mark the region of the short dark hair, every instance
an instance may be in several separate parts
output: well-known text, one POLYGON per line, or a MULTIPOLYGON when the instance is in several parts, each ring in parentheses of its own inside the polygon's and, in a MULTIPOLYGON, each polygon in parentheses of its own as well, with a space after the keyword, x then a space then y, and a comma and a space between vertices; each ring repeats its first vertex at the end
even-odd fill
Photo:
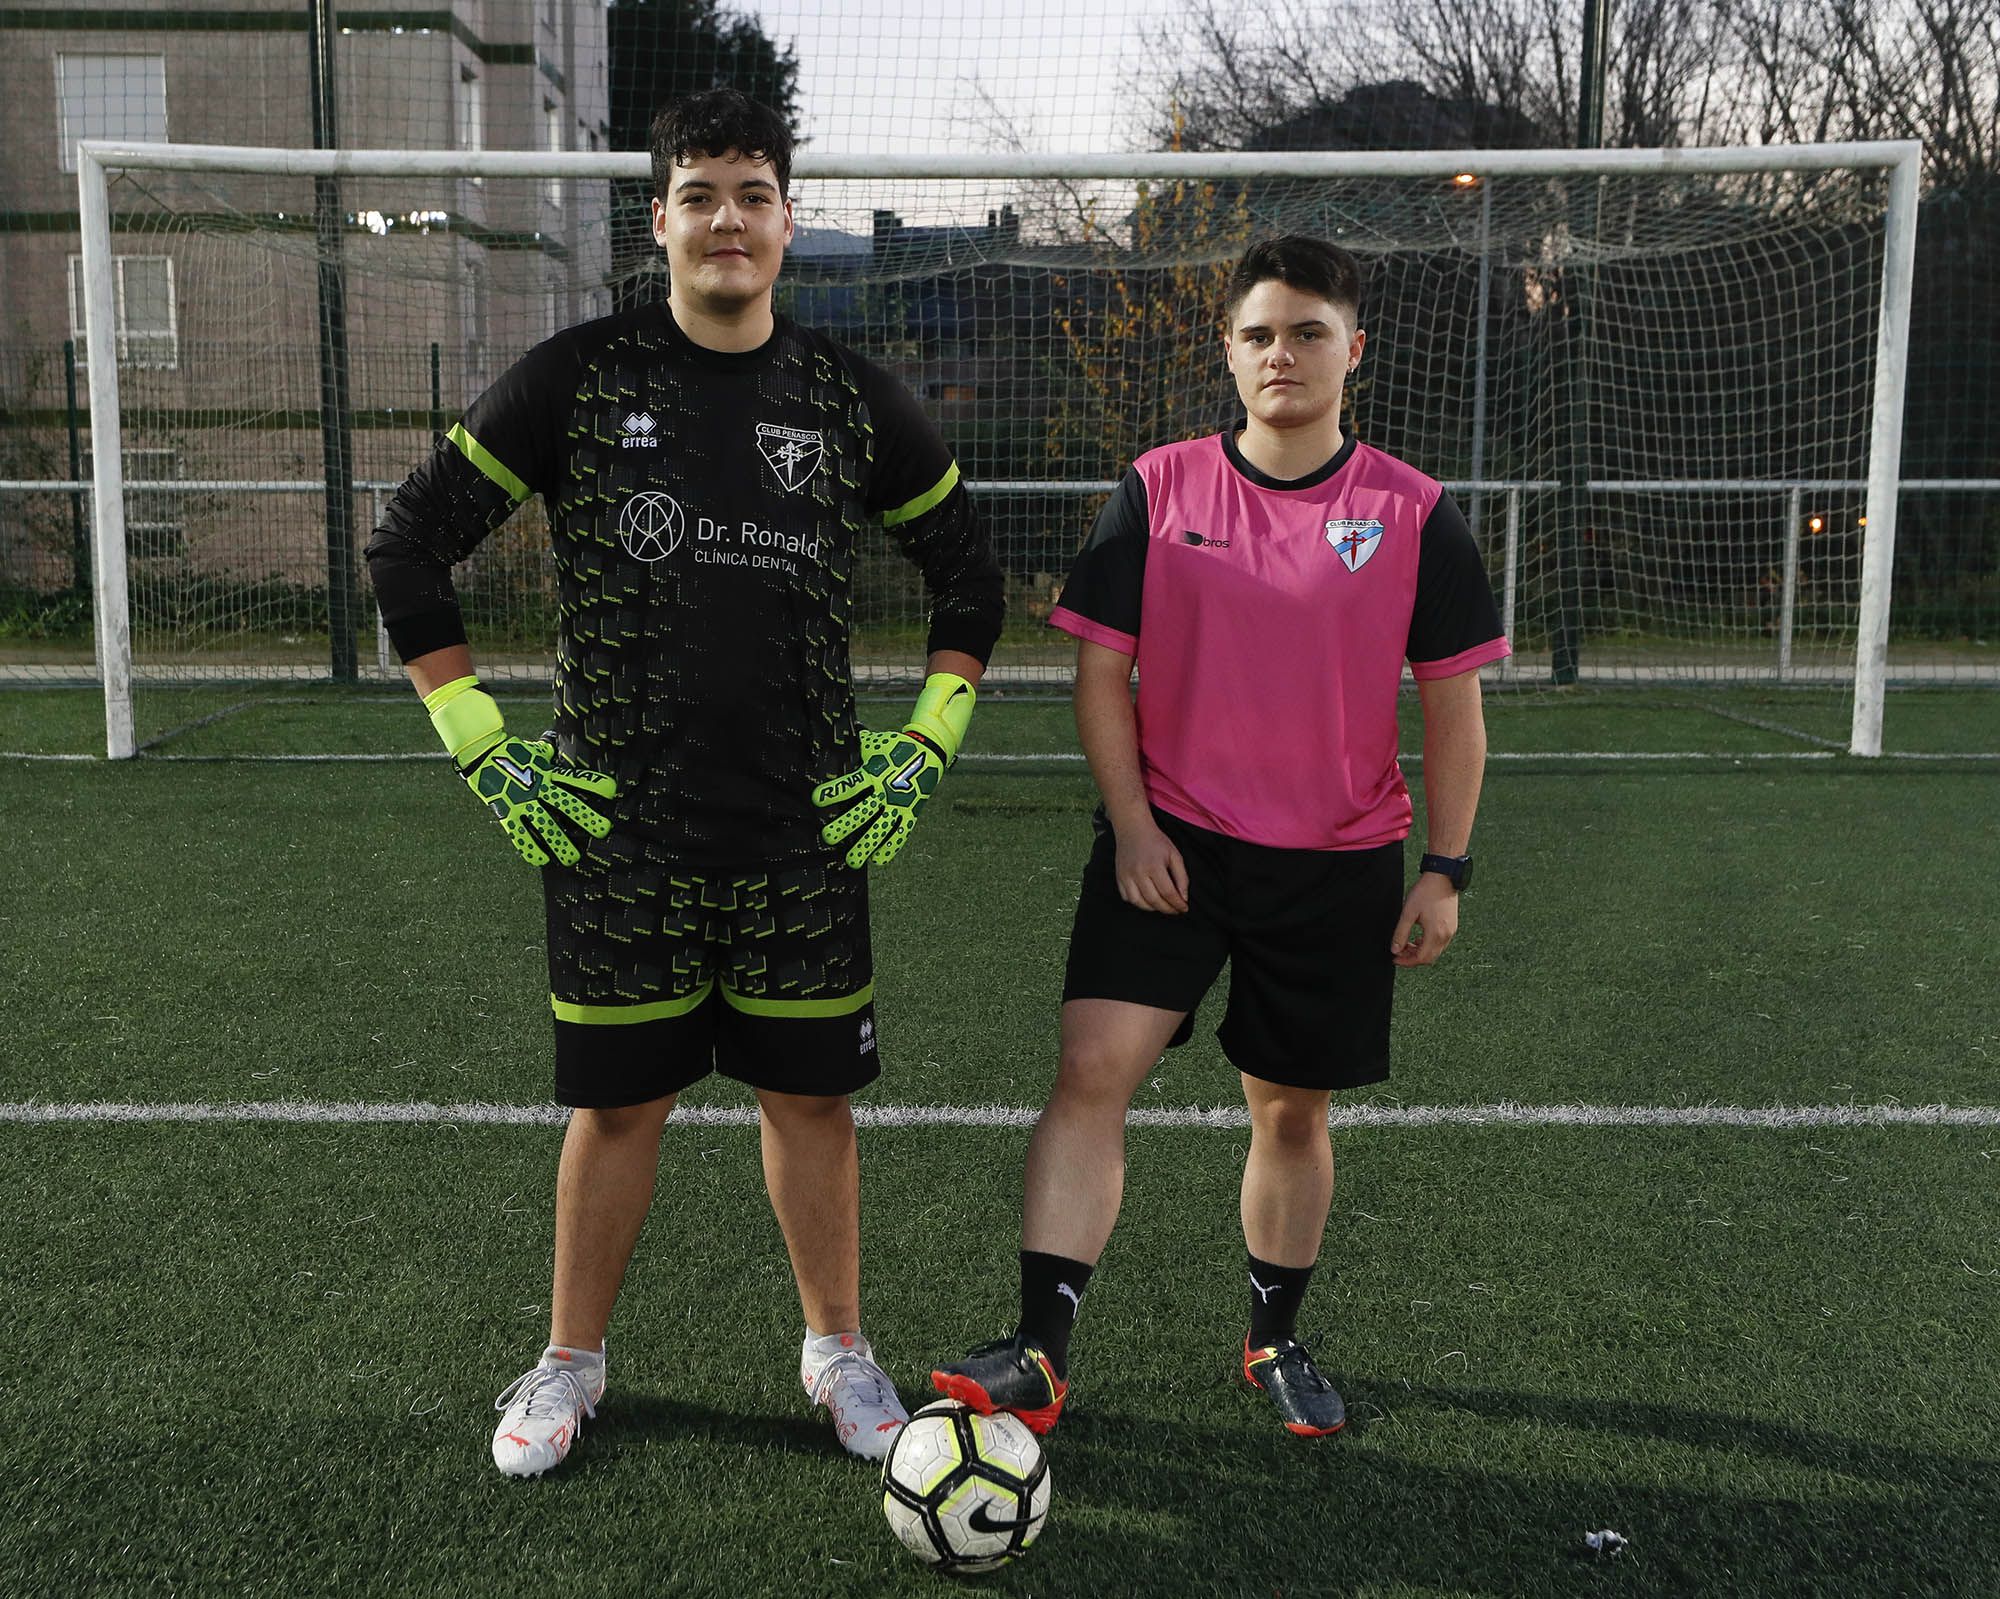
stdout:
POLYGON ((724 87, 694 93, 662 109, 652 121, 649 144, 656 196, 666 199, 674 165, 700 156, 721 157, 734 153, 747 160, 768 162, 774 170, 781 197, 787 195, 794 141, 791 131, 779 113, 736 89, 724 87))
POLYGON ((1277 280, 1297 290, 1316 295, 1350 314, 1358 328, 1362 283, 1360 264, 1348 251, 1325 241, 1305 235, 1289 235, 1259 241, 1250 247, 1232 270, 1225 289, 1224 312, 1225 328, 1233 328, 1235 315, 1251 291, 1263 281, 1277 280))

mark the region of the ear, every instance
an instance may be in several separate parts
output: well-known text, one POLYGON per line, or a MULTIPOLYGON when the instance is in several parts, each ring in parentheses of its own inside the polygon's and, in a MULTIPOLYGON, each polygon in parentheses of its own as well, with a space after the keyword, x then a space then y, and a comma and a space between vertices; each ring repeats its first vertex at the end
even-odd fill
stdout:
POLYGON ((1366 341, 1366 332, 1357 329, 1350 343, 1348 354, 1347 370, 1350 374, 1355 371, 1361 361, 1366 341))
POLYGON ((788 247, 792 244, 795 230, 793 204, 788 195, 782 202, 785 223, 783 243, 788 247))
POLYGON ((651 202, 651 214, 652 236, 656 246, 664 248, 668 244, 666 207, 658 197, 654 197, 651 202))

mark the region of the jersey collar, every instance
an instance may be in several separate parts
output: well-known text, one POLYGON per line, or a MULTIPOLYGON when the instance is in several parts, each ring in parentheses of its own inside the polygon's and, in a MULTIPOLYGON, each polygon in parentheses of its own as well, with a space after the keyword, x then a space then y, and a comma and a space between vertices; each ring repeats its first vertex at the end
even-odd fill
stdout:
POLYGON ((773 334, 762 344, 747 351, 718 351, 696 343, 679 326, 666 299, 656 301, 666 338, 677 355, 691 364, 717 372, 738 372, 757 369, 770 359, 791 325, 783 314, 774 314, 773 334))
POLYGON ((1264 472, 1248 461, 1241 453, 1236 440, 1237 434, 1248 424, 1245 417, 1219 435, 1226 458, 1232 467, 1255 486, 1276 491, 1295 491, 1313 488, 1329 479, 1347 463, 1357 447, 1358 441, 1351 430, 1346 432, 1341 448, 1318 469, 1300 478, 1289 480, 1278 479, 1264 472))

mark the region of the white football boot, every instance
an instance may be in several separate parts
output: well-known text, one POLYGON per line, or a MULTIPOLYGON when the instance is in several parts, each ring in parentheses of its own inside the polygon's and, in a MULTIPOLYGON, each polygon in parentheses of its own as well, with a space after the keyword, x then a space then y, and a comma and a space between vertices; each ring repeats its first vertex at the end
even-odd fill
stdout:
POLYGON ((816 1337, 808 1330, 802 1349, 801 1372, 802 1384, 814 1403, 828 1408, 839 1440, 848 1453, 876 1462, 885 1457, 897 1432, 910 1418, 886 1373, 874 1362, 869 1341, 857 1331, 816 1337))
POLYGON ((603 1351, 594 1355, 552 1344, 546 1348, 539 1363, 510 1384, 495 1400, 495 1409, 504 1412, 491 1442, 495 1466, 509 1476, 536 1477, 562 1462, 580 1432, 583 1417, 593 1417, 606 1385, 606 1359, 603 1351))

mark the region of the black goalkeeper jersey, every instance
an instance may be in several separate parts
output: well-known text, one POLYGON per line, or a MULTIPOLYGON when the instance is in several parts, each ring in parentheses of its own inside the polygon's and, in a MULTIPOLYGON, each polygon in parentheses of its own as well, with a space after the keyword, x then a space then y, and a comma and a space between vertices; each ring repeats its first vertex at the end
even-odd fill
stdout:
POLYGON ((988 658, 1002 622, 1002 575, 947 448, 908 392, 880 368, 823 335, 778 317, 773 337, 751 353, 714 352, 692 342, 658 303, 568 329, 532 350, 483 394, 396 494, 366 551, 387 630, 405 661, 466 640, 449 572, 532 494, 542 494, 550 523, 560 608, 555 677, 555 738, 566 755, 618 777, 617 827, 635 831, 669 858, 713 867, 825 854, 810 790, 859 762, 849 650, 858 546, 882 527, 920 569, 932 602, 928 646, 988 658))

